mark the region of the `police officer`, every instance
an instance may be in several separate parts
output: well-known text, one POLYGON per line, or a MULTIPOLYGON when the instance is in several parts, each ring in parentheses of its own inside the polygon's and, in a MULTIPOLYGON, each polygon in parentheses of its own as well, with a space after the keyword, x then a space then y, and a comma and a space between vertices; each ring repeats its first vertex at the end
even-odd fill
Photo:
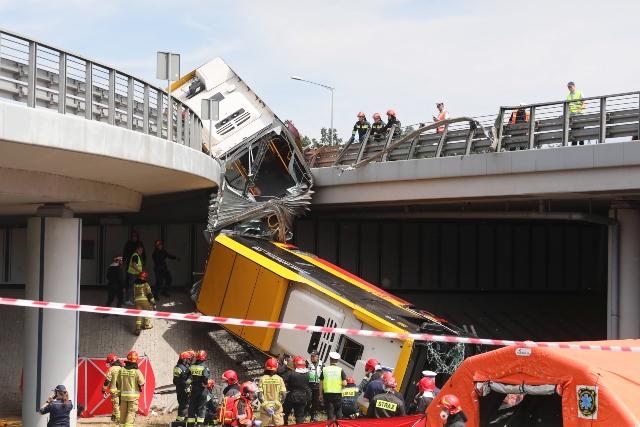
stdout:
POLYGON ((189 393, 191 381, 189 366, 190 366, 191 354, 189 351, 184 351, 179 355, 179 359, 173 370, 173 383, 176 387, 176 391, 178 404, 178 411, 176 421, 182 422, 185 421, 188 415, 189 401, 189 393))
POLYGON ((346 375, 342 369, 336 365, 340 358, 340 354, 332 351, 329 355, 330 365, 323 368, 321 376, 322 387, 320 389, 320 400, 324 402, 328 421, 335 421, 342 418, 341 405, 342 393, 342 389, 346 384, 346 375))
POLYGON ((286 387, 288 391, 284 403, 284 425, 288 425, 289 412, 293 411, 296 425, 304 422, 305 418, 305 409, 311 398, 311 389, 309 385, 309 372, 304 358, 300 356, 295 356, 293 360, 294 371, 290 373, 285 381, 286 387))
MULTIPOLYGON (((139 278, 135 280, 133 289, 135 305, 137 309, 146 310, 153 310, 155 307, 155 300, 148 282, 149 275, 147 271, 143 271, 139 274, 139 278)), ((152 318, 144 318, 140 316, 136 318, 136 327, 134 331, 134 335, 140 335, 142 329, 150 329, 153 327, 152 318)))
POLYGON ((130 305, 134 305, 132 298, 133 287, 135 281, 144 269, 144 248, 142 244, 138 244, 133 252, 127 260, 127 258, 123 258, 127 264, 127 286, 125 290, 126 296, 126 300, 125 304, 130 305))
POLYGON ((395 377, 390 373, 385 373, 382 378, 385 390, 383 393, 378 394, 370 401, 367 413, 367 417, 372 418, 387 418, 406 415, 405 406, 402 396, 396 391, 397 383, 395 377))
POLYGON ((343 417, 348 418, 354 418, 358 411, 357 399, 358 395, 358 388, 355 383, 355 379, 352 377, 347 377, 346 382, 346 386, 342 390, 342 396, 341 405, 343 417))
POLYGON ((260 401, 260 413, 259 418, 263 426, 280 426, 284 424, 283 411, 283 404, 287 390, 283 379, 276 373, 279 365, 278 360, 274 358, 269 358, 265 363, 265 368, 264 375, 260 378, 258 388, 258 398, 260 401))
POLYGON ((163 240, 156 240, 154 244, 154 251, 152 254, 152 258, 154 262, 155 284, 153 291, 156 300, 161 295, 166 297, 170 296, 168 291, 172 283, 172 277, 167 264, 167 259, 176 260, 180 260, 175 255, 171 254, 165 249, 163 240))
POLYGON ((354 125, 352 132, 352 135, 349 141, 350 143, 354 142, 356 133, 358 133, 359 142, 363 142, 367 132, 370 128, 370 123, 366 120, 366 116, 364 112, 359 112, 357 115, 358 120, 354 125))
POLYGON ((39 412, 43 415, 49 413, 49 419, 47 423, 47 427, 70 427, 70 413, 73 408, 73 404, 69 399, 68 393, 64 385, 57 385, 53 391, 54 394, 49 397, 44 405, 40 408, 39 412))
POLYGON ((386 124, 382 121, 380 113, 375 112, 372 117, 374 121, 371 127, 371 135, 375 141, 379 141, 383 139, 386 131, 386 124))
POLYGON ((112 410, 111 421, 119 422, 120 418, 120 413, 119 396, 117 386, 117 380, 119 373, 122 368, 122 364, 116 354, 111 353, 106 356, 106 366, 110 369, 108 369, 102 389, 103 397, 106 398, 109 396, 112 404, 112 410))
POLYGON ((138 408, 138 401, 145 382, 144 376, 138 368, 138 353, 135 351, 130 351, 127 355, 126 361, 124 366, 119 373, 117 383, 117 389, 119 390, 120 402, 120 427, 133 427, 135 424, 135 420, 138 408))
POLYGON ((195 362, 189 368, 191 379, 191 394, 188 412, 187 425, 203 425, 206 410, 205 405, 206 405, 208 392, 207 391, 208 380, 210 379, 210 371, 204 364, 207 358, 207 353, 203 350, 196 351, 195 362))
POLYGON ((320 376, 322 371, 323 365, 322 361, 320 361, 317 351, 312 351, 310 354, 310 359, 308 363, 309 375, 309 385, 311 389, 311 399, 307 406, 307 412, 309 413, 311 422, 315 422, 317 413, 320 409, 319 393, 320 383, 320 376))

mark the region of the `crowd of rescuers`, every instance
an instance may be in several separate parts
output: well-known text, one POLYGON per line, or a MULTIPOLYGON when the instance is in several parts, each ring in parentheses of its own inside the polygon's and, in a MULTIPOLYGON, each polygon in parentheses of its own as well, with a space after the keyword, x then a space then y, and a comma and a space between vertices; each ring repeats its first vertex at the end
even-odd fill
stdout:
MULTIPOLYGON (((173 383, 176 388, 178 407, 176 420, 171 423, 171 427, 202 426, 277 426, 325 420, 331 422, 342 419, 367 418, 387 418, 415 414, 424 414, 438 392, 435 383, 436 372, 422 371, 423 377, 416 383, 418 393, 406 402, 397 390, 398 385, 391 369, 383 366, 375 359, 369 359, 364 366, 365 376, 359 385, 338 366, 340 353, 330 352, 326 365, 321 361, 317 352, 312 352, 308 360, 301 356, 282 355, 279 359, 270 358, 265 361, 263 375, 256 379, 241 381, 236 371, 227 369, 221 376, 225 388, 216 391, 216 383, 207 365, 207 351, 186 350, 181 352, 173 371, 173 383)), ((137 400, 144 386, 144 379, 137 367, 137 353, 130 351, 124 366, 116 354, 109 354, 106 361, 109 368, 102 390, 106 399, 110 395, 113 408, 112 421, 123 427, 134 426, 137 400)), ((466 419, 457 396, 448 395, 443 397, 440 408, 444 426, 465 426, 466 419)))
MULTIPOLYGON (((370 130, 370 136, 374 141, 378 141, 382 140, 393 126, 395 126, 393 139, 401 134, 401 124, 397 117, 394 109, 387 110, 387 123, 383 122, 379 113, 374 113, 372 117, 374 122, 371 124, 366 120, 366 116, 364 112, 358 112, 357 117, 357 121, 354 125, 349 143, 354 142, 357 134, 359 142, 363 142, 366 135, 370 130)), ((569 114, 572 117, 583 113, 585 107, 584 96, 582 92, 576 88, 575 82, 571 81, 567 83, 568 92, 566 96, 566 101, 571 101, 568 106, 569 114)), ((520 108, 512 110, 508 123, 512 125, 524 123, 528 123, 530 114, 528 109, 524 108, 525 103, 520 103, 520 108)), ((451 118, 442 100, 436 103, 437 114, 432 116, 433 124, 451 118)), ((445 125, 436 127, 436 133, 443 133, 445 129, 445 125)), ((572 145, 584 145, 584 141, 571 141, 572 145)), ((580 127, 574 125, 571 129, 580 129, 580 127)), ((419 123, 419 127, 423 127, 426 123, 419 123)))

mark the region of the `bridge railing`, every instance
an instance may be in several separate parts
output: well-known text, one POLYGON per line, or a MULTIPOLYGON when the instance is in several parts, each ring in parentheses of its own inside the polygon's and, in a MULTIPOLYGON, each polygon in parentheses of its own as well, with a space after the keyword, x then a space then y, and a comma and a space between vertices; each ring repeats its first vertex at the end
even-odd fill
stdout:
POLYGON ((5 30, 0 29, 0 97, 6 101, 21 103, 30 107, 54 110, 62 114, 74 115, 162 138, 168 140, 168 114, 172 117, 171 141, 202 150, 202 123, 191 109, 174 98, 170 101, 166 91, 143 80, 99 62, 5 30))
MULTIPOLYGON (((573 101, 568 100, 513 106, 500 107, 498 115, 474 116, 475 122, 463 121, 423 132, 413 138, 401 143, 374 161, 389 161, 467 155, 488 152, 554 148, 572 145, 637 140, 640 133, 640 91, 584 98, 581 111, 570 108, 573 101), (521 114, 512 121, 512 113, 517 114, 519 110, 521 114)), ((384 138, 377 141, 369 138, 362 143, 352 143, 344 151, 342 146, 314 148, 306 151, 311 167, 324 167, 334 165, 352 165, 364 159, 374 156, 392 143, 384 138)), ((401 134, 406 134, 409 130, 405 128, 401 134)))

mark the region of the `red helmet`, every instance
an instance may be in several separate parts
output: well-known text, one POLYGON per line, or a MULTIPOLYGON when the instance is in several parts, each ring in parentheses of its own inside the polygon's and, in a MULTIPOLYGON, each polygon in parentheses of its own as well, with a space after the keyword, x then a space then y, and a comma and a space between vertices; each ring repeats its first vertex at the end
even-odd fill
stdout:
POLYGON ((423 392, 428 391, 433 392, 435 389, 435 382, 433 378, 429 377, 424 377, 417 383, 418 391, 421 393, 425 393, 423 392))
POLYGON ((366 116, 364 112, 360 111, 359 113, 358 111, 357 117, 360 118, 360 117, 365 118, 366 116))
POLYGON ((163 240, 162 240, 159 239, 154 242, 154 246, 157 248, 163 245, 163 240))
POLYGON ((233 370, 228 370, 223 373, 222 378, 223 379, 230 385, 238 383, 238 378, 237 373, 233 370))
POLYGON ((250 397, 250 396, 258 391, 257 387, 253 382, 247 381, 248 382, 244 382, 241 386, 241 394, 245 396, 246 397, 250 397))
POLYGON ((186 351, 189 355, 190 358, 195 358, 196 354, 196 351, 192 349, 188 349, 190 350, 186 350, 186 351))
POLYGON ((193 358, 192 351, 188 350, 180 353, 179 358, 180 359, 185 360, 193 358))
POLYGON ((372 116, 374 120, 380 120, 381 118, 381 117, 380 113, 377 113, 377 112, 372 115, 374 116, 372 116))
POLYGON ((197 361, 205 361, 207 358, 207 352, 203 350, 199 350, 198 352, 197 350, 195 357, 197 361))
POLYGON ((137 362, 139 358, 138 354, 136 351, 132 350, 127 355, 127 361, 132 362, 137 362))
POLYGON ((111 353, 106 356, 106 363, 110 365, 119 360, 119 358, 115 353, 111 353))
POLYGON ((147 271, 143 271, 139 273, 138 278, 143 281, 147 281, 149 277, 149 273, 147 271))
POLYGON ((347 385, 355 385, 355 383, 356 383, 354 378, 352 377, 347 377, 346 380, 347 385))
POLYGON ((365 365, 365 372, 371 372, 375 371, 376 366, 380 364, 379 363, 377 359, 371 358, 372 359, 368 359, 365 365))
POLYGON ((215 385, 215 381, 213 379, 209 379, 207 382, 207 388, 210 390, 212 390, 215 385))
POLYGON ((265 370, 270 371, 276 371, 278 368, 279 364, 277 359, 275 358, 269 358, 265 363, 265 370))
POLYGON ((443 396, 438 406, 447 410, 450 414, 454 414, 458 413, 462 410, 461 406, 460 401, 457 396, 450 394, 446 394, 448 395, 443 396))
POLYGON ((388 109, 386 113, 388 116, 392 116, 395 117, 396 115, 396 113, 394 109, 390 109, 389 110, 388 109))
POLYGON ((382 382, 383 382, 385 388, 391 389, 395 389, 397 386, 397 382, 394 376, 390 373, 385 373, 382 378, 382 382))
POLYGON ((296 356, 293 360, 293 364, 295 368, 306 368, 306 362, 304 358, 300 356, 296 356))

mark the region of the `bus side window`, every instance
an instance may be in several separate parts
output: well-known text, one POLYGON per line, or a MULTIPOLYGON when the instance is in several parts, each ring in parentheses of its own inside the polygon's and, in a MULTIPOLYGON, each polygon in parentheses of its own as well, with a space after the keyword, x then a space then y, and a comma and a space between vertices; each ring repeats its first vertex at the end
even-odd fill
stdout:
MULTIPOLYGON (((312 332, 311 336, 307 350, 308 355, 309 354, 314 351, 317 351, 322 333, 320 332, 312 332)), ((326 320, 320 316, 316 316, 315 326, 325 326, 326 320)))

